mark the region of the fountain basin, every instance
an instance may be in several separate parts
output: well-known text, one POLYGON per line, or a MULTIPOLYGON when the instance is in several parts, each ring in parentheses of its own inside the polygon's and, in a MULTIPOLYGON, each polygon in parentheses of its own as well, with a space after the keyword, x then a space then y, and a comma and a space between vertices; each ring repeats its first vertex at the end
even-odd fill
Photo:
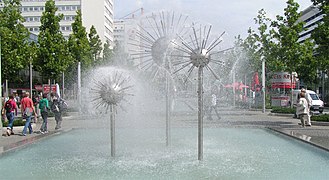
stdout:
POLYGON ((326 151, 266 129, 242 128, 204 128, 204 161, 197 161, 197 128, 172 128, 172 139, 170 147, 165 147, 165 130, 158 128, 133 129, 129 128, 117 128, 116 157, 110 158, 109 129, 78 129, 39 141, 26 147, 7 153, 0 157, 0 174, 7 179, 22 179, 28 177, 35 179, 164 179, 285 179, 328 179, 329 153, 326 151))

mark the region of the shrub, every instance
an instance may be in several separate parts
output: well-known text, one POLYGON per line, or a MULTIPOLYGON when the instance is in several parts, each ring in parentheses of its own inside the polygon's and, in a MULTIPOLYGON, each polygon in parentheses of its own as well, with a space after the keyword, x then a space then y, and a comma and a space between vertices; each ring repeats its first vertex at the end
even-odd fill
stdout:
POLYGON ((324 114, 316 116, 311 116, 311 120, 313 121, 316 121, 329 122, 329 114, 324 114))
POLYGON ((277 113, 290 114, 294 114, 296 112, 295 108, 291 108, 281 107, 272 107, 274 108, 270 111, 273 113, 277 113))
MULTIPOLYGON (((13 121, 13 126, 24 126, 25 125, 25 121, 24 121, 20 118, 15 118, 14 123, 13 121)), ((7 127, 8 125, 8 121, 4 122, 3 123, 3 127, 7 127)))

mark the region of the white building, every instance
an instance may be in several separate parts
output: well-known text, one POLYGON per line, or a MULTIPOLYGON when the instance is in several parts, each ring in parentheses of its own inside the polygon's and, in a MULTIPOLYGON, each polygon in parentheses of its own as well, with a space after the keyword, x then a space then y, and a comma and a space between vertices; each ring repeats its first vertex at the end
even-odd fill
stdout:
POLYGON ((314 29, 318 26, 317 24, 322 21, 323 15, 318 8, 312 5, 301 12, 302 14, 299 20, 299 21, 303 21, 305 22, 304 26, 305 30, 304 31, 300 33, 299 40, 297 41, 302 42, 311 37, 311 34, 314 29))
POLYGON ((124 52, 127 53, 133 49, 136 49, 136 46, 139 46, 140 41, 139 38, 136 37, 136 30, 139 29, 137 25, 138 22, 135 22, 138 20, 132 19, 127 19, 123 20, 115 20, 114 23, 114 42, 122 48, 123 48, 124 52))
MULTIPOLYGON (((58 9, 57 13, 60 13, 64 15, 64 19, 60 22, 61 30, 66 38, 72 33, 72 29, 71 25, 74 21, 74 18, 76 14, 76 11, 80 9, 82 13, 83 26, 85 26, 88 33, 92 25, 94 25, 103 43, 109 41, 113 47, 113 0, 55 0, 55 4, 58 9)), ((42 15, 42 13, 45 9, 45 4, 47 0, 21 0, 22 9, 21 7, 22 15, 26 21, 24 23, 25 27, 27 27, 29 31, 35 34, 39 34, 39 28, 41 24, 40 20, 42 15)))
POLYGON ((121 18, 114 21, 114 31, 113 29, 114 37, 114 42, 121 47, 122 47, 125 52, 125 53, 129 53, 132 50, 138 50, 137 46, 140 46, 140 40, 136 35, 136 31, 139 31, 138 23, 139 25, 139 19, 142 15, 143 17, 144 12, 143 8, 140 8, 136 10, 121 18))

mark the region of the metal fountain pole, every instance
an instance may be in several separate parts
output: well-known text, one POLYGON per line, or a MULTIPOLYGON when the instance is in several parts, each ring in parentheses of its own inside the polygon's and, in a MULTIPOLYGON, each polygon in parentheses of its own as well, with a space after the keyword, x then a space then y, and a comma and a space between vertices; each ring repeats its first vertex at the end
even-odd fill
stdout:
POLYGON ((263 99, 263 103, 262 112, 265 113, 266 100, 265 87, 265 60, 263 56, 262 58, 262 87, 263 99))
POLYGON ((232 78, 233 80, 232 84, 233 86, 232 85, 233 90, 233 107, 237 106, 236 105, 236 94, 235 79, 235 69, 233 69, 233 74, 232 72, 233 76, 232 78))
POLYGON ((199 66, 198 71, 198 160, 202 160, 203 158, 203 67, 201 66, 199 66))
POLYGON ((115 157, 115 105, 111 104, 110 107, 110 135, 111 137, 110 136, 111 142, 111 157, 115 157))
POLYGON ((171 104, 170 99, 171 101, 170 96, 170 87, 169 80, 169 76, 166 72, 166 146, 170 146, 170 140, 171 138, 170 133, 171 135, 170 118, 171 104))
POLYGON ((79 113, 81 113, 81 62, 78 62, 78 95, 77 95, 79 107, 79 113))

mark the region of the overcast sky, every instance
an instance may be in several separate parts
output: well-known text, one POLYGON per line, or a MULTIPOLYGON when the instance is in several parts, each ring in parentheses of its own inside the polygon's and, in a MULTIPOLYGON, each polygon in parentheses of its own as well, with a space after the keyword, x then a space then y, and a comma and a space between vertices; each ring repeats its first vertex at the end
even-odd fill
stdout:
MULTIPOLYGON (((247 34, 248 27, 255 27, 253 18, 257 16, 258 11, 263 8, 272 19, 278 14, 283 15, 283 10, 286 6, 286 0, 114 0, 114 17, 119 18, 123 17, 143 6, 145 14, 152 12, 157 12, 162 10, 173 11, 188 15, 191 20, 201 22, 202 24, 207 23, 212 24, 213 28, 212 33, 215 34, 225 31, 223 47, 231 46, 235 36, 240 35, 244 38, 247 34)), ((300 10, 303 10, 312 4, 310 0, 296 0, 300 5, 300 10)), ((136 15, 140 15, 137 12, 136 15)))

